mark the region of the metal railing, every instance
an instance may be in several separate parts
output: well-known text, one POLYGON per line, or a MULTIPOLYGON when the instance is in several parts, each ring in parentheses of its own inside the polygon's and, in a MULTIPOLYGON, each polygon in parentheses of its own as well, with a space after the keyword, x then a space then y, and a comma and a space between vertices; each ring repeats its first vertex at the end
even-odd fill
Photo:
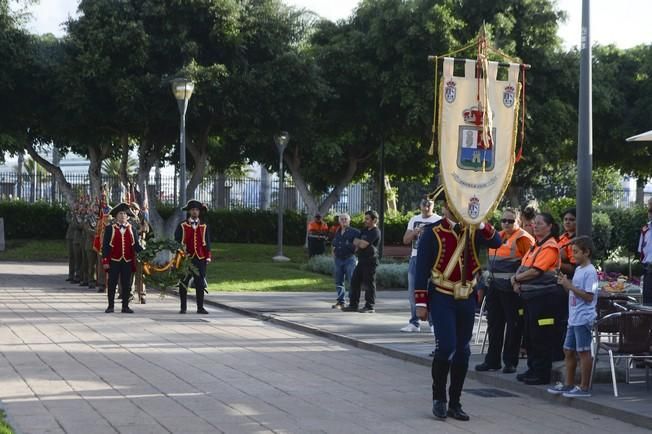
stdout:
MULTIPOLYGON (((267 181, 251 178, 232 178, 217 176, 206 176, 196 190, 193 198, 208 204, 211 208, 234 209, 273 209, 277 207, 279 192, 279 180, 272 178, 267 181)), ((0 172, 0 199, 19 199, 29 202, 65 203, 63 195, 50 174, 18 174, 14 172, 0 172)), ((369 184, 355 183, 346 187, 338 200, 330 210, 335 213, 344 212, 355 214, 360 213, 374 206, 377 201, 374 197, 373 186, 369 184)), ((149 192, 154 191, 159 201, 164 204, 178 206, 178 178, 173 176, 152 177, 149 183, 149 192)), ((284 190, 285 209, 299 211, 306 211, 306 206, 294 184, 286 180, 284 190)), ((68 173, 64 175, 78 197, 90 195, 90 185, 88 175, 81 173, 68 173)), ((102 183, 107 185, 110 203, 118 203, 124 196, 123 188, 118 177, 102 175, 102 183)))

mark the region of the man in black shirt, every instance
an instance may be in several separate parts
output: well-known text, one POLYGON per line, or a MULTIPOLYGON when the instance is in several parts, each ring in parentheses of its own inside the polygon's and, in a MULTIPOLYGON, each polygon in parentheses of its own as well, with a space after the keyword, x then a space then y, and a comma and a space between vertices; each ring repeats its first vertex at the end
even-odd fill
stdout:
POLYGON ((375 211, 371 210, 365 213, 364 222, 364 228, 361 232, 359 238, 354 239, 353 243, 356 249, 355 252, 358 258, 358 263, 355 269, 351 280, 350 301, 349 305, 341 310, 349 312, 358 311, 359 302, 362 284, 366 286, 365 295, 365 306, 358 312, 371 313, 375 312, 374 308, 376 287, 375 276, 378 263, 378 247, 381 237, 381 233, 377 226, 378 219, 378 215, 375 211))

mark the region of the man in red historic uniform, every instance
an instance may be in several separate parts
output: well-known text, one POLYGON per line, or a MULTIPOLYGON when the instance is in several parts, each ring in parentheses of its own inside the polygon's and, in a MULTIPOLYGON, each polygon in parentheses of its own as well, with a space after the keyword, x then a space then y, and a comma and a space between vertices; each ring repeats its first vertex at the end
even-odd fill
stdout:
POLYGON ((180 223, 175 232, 175 240, 181 243, 185 246, 186 253, 191 259, 192 265, 197 269, 197 273, 193 273, 187 276, 179 287, 180 303, 180 314, 185 314, 187 307, 187 296, 188 286, 191 278, 193 279, 196 292, 197 314, 208 314, 203 306, 206 283, 206 269, 207 263, 211 262, 210 234, 208 225, 202 219, 202 212, 207 212, 207 206, 196 200, 190 200, 183 209, 188 212, 188 216, 186 220, 180 223))
MULTIPOLYGON (((469 421, 469 417, 462 409, 460 398, 468 367, 470 352, 469 342, 472 336, 475 314, 476 299, 475 282, 480 270, 477 246, 483 244, 496 249, 502 244, 497 231, 487 222, 476 228, 461 229, 448 205, 443 201, 443 218, 437 222, 424 227, 418 244, 415 279, 415 300, 417 316, 423 320, 427 320, 430 309, 436 342, 431 372, 432 377, 433 413, 438 419, 444 419, 448 416, 458 420, 469 421), (446 388, 450 372, 449 400, 447 409, 446 388)), ((434 200, 444 200, 443 192, 434 200)))
POLYGON ((136 253, 140 252, 142 248, 138 241, 137 235, 128 221, 128 217, 134 216, 129 207, 126 203, 119 203, 109 213, 115 218, 115 222, 104 230, 102 254, 103 269, 108 272, 108 306, 105 312, 110 313, 114 312, 114 301, 116 288, 119 279, 121 284, 122 313, 134 313, 129 307, 129 302, 131 290, 131 277, 136 265, 136 253))

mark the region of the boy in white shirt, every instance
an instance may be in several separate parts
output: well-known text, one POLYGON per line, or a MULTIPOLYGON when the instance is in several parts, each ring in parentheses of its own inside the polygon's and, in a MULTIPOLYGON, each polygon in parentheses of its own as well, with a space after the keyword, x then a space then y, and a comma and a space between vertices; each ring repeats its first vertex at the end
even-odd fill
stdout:
POLYGON ((558 383, 553 387, 548 389, 548 393, 559 394, 569 398, 584 397, 590 397, 589 382, 591 374, 592 364, 591 346, 592 338, 592 327, 597 315, 596 306, 598 295, 598 276, 595 268, 591 263, 591 256, 594 249, 592 241, 588 236, 582 236, 573 240, 573 255, 578 266, 571 282, 563 273, 559 275, 558 282, 569 294, 569 312, 567 333, 563 347, 565 356, 566 376, 566 384, 558 383), (577 360, 579 355, 581 380, 580 386, 574 385, 577 360))

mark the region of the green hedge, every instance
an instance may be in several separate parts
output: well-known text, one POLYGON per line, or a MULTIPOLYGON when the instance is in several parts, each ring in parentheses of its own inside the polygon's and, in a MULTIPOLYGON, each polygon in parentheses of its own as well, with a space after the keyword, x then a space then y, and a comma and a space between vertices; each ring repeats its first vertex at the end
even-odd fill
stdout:
POLYGON ((66 209, 62 206, 39 202, 33 204, 21 201, 0 201, 0 217, 4 218, 5 238, 9 240, 14 239, 60 239, 64 238, 67 227, 66 217, 66 209))

